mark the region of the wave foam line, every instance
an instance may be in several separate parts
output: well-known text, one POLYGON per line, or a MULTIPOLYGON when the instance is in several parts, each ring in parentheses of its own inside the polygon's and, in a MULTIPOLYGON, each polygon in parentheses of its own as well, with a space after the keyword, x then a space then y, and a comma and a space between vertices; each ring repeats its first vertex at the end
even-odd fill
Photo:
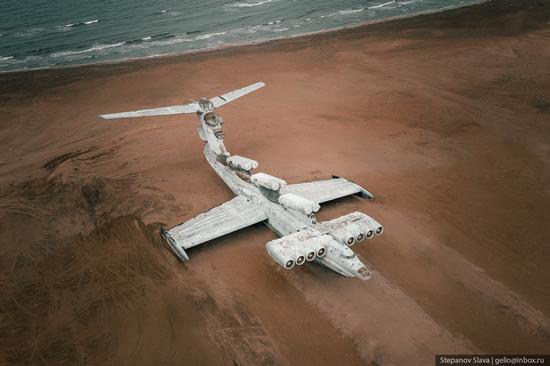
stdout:
POLYGON ((195 40, 201 40, 210 38, 215 36, 222 35, 226 34, 228 32, 218 32, 214 33, 211 33, 203 35, 200 35, 195 38, 195 40))
POLYGON ((119 42, 121 43, 109 44, 98 44, 90 48, 82 50, 76 51, 64 51, 51 54, 51 57, 60 57, 91 52, 109 48, 118 47, 123 45, 127 43, 125 42, 119 42))
POLYGON ((368 9, 374 9, 383 7, 387 5, 395 3, 395 0, 394 0, 381 4, 377 5, 368 7, 368 9))
POLYGON ((251 7, 258 6, 262 5, 266 3, 270 3, 273 1, 271 0, 263 0, 265 1, 260 1, 256 3, 245 3, 247 2, 240 3, 236 3, 230 4, 227 6, 232 7, 251 7))
POLYGON ((77 26, 86 25, 94 24, 99 22, 99 19, 93 19, 95 20, 90 20, 82 22, 72 23, 64 25, 64 27, 69 28, 77 26))
POLYGON ((356 13, 362 12, 365 9, 363 8, 359 9, 357 9, 343 10, 338 12, 339 14, 344 15, 356 13))

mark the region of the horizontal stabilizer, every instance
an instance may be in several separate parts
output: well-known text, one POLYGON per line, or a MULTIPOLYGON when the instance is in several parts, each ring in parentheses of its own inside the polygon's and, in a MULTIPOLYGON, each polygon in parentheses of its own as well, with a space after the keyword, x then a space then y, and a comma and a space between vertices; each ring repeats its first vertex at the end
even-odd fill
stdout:
POLYGON ((179 105, 149 109, 133 111, 101 115, 99 116, 103 119, 132 118, 137 117, 154 116, 169 115, 189 113, 195 113, 200 109, 197 103, 191 103, 184 105, 179 105))
POLYGON ((219 96, 214 97, 210 99, 213 104, 215 108, 219 107, 241 97, 254 91, 260 88, 265 86, 265 83, 261 82, 257 82, 257 83, 229 92, 219 96))

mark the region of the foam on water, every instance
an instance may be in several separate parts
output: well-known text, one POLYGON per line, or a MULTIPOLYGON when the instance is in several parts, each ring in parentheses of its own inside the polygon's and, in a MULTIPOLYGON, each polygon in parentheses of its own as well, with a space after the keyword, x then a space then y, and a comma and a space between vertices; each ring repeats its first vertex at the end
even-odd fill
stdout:
MULTIPOLYGON (((397 1, 393 0, 381 4, 375 5, 368 7, 368 9, 375 9, 380 8, 393 4, 397 3, 395 2, 397 1)), ((409 1, 408 1, 407 4, 411 2, 409 1)))
POLYGON ((429 11, 433 11, 475 3, 480 0, 299 0, 189 0, 185 1, 163 0, 152 2, 141 0, 119 0, 115 2, 72 0, 58 0, 54 2, 43 0, 29 0, 25 2, 14 0, 4 0, 3 10, 0 14, 0 72, 17 70, 102 62, 200 50, 215 46, 257 42, 356 25, 365 22, 429 11))
POLYGON ((345 10, 342 10, 337 13, 344 15, 348 14, 352 14, 356 13, 361 12, 365 9, 363 8, 359 9, 355 9, 345 10))
POLYGON ((262 1, 249 3, 247 2, 240 2, 234 3, 227 5, 230 7, 250 7, 259 6, 267 3, 271 3, 273 1, 271 0, 264 0, 262 1))
POLYGON ((51 57, 59 57, 68 56, 85 53, 104 50, 105 49, 122 46, 123 45, 127 43, 125 42, 118 42, 120 43, 108 44, 97 44, 87 49, 82 50, 70 51, 64 51, 51 54, 51 57))

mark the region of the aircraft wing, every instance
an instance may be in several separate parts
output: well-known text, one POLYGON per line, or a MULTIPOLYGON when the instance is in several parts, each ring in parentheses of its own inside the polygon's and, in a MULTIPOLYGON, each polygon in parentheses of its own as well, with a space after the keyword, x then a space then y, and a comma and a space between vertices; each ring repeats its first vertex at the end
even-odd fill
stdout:
POLYGON ((293 193, 308 199, 314 202, 321 203, 337 199, 345 196, 357 194, 363 196, 361 197, 371 199, 375 198, 372 194, 360 186, 343 178, 333 176, 333 179, 315 181, 311 182, 294 184, 288 185, 282 189, 281 195, 287 193, 293 193))
POLYGON ((242 88, 211 98, 210 100, 213 104, 215 108, 219 107, 234 100, 252 92, 266 85, 262 81, 242 88))
POLYGON ((179 105, 149 109, 133 111, 100 115, 99 117, 103 119, 129 118, 150 116, 169 115, 188 113, 193 113, 197 112, 201 108, 195 103, 191 103, 184 105, 179 105))
POLYGON ((171 248, 179 258, 183 261, 189 260, 185 250, 208 241, 268 219, 266 213, 259 207, 253 204, 242 196, 238 196, 167 231, 162 229, 162 235, 171 248))

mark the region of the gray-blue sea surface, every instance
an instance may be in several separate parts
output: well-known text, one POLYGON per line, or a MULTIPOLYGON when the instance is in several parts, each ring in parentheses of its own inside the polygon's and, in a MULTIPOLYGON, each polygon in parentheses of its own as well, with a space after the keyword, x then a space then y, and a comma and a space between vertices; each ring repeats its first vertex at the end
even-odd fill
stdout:
POLYGON ((1 0, 0 5, 0 72, 101 62, 151 56, 197 50, 233 44, 254 42, 355 25, 363 22, 427 11, 434 11, 471 4, 478 0, 240 0, 161 0, 155 1, 133 0, 55 0, 1 0))

